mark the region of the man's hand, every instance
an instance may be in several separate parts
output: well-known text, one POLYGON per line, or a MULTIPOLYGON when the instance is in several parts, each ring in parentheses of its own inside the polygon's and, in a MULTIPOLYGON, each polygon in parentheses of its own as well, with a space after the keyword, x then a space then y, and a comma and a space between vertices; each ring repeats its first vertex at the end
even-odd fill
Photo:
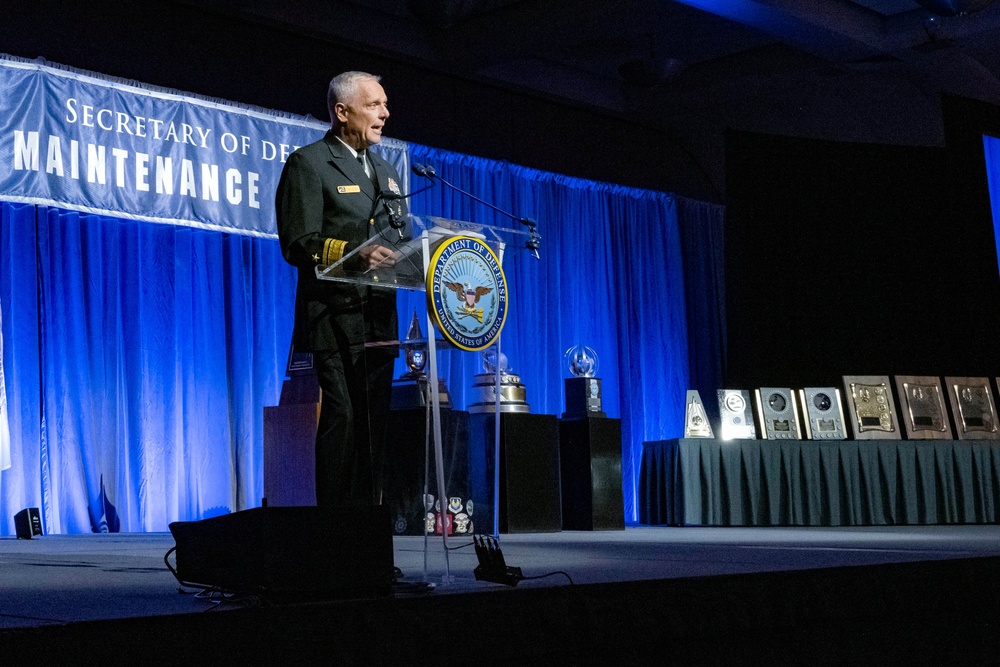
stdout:
POLYGON ((395 265, 398 253, 392 249, 373 244, 361 249, 358 254, 365 269, 367 270, 395 265))

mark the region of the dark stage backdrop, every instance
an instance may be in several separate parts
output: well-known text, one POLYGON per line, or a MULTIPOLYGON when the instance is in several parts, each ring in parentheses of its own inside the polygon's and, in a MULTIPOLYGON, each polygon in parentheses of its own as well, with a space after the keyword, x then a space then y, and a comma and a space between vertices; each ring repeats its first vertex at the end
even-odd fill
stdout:
POLYGON ((1000 314, 1000 290, 992 222, 980 191, 986 182, 980 135, 978 161, 955 153, 961 147, 931 148, 837 143, 734 132, 727 137, 727 178, 729 197, 727 232, 727 304, 729 352, 726 382, 735 387, 840 385, 842 374, 995 375, 1000 369, 1000 348, 996 344, 1000 314))

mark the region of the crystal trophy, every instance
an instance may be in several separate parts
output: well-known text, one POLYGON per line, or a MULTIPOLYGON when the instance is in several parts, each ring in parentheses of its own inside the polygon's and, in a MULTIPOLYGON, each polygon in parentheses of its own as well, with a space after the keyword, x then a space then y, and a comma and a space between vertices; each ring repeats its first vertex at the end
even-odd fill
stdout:
POLYGON ((686 396, 685 421, 685 438, 714 438, 714 433, 706 413, 698 391, 696 390, 688 390, 686 396))
POLYGON ((745 390, 717 390, 720 415, 721 435, 722 440, 741 439, 757 439, 756 431, 754 423, 749 392, 745 390))
POLYGON ((839 389, 832 387, 809 387, 799 390, 799 403, 801 407, 806 436, 809 440, 846 440, 846 433, 842 402, 839 389))
POLYGON ((995 402, 989 380, 985 377, 945 377, 945 384, 954 419, 958 440, 999 439, 995 402))
MULTIPOLYGON (((414 311, 406 337, 400 344, 408 370, 398 378, 393 381, 391 399, 391 410, 427 407, 429 399, 427 390, 429 379, 425 371, 428 351, 427 340, 421 329, 417 315, 414 311)), ((440 408, 451 408, 450 399, 443 379, 438 378, 440 408)))
POLYGON ((602 393, 601 380, 596 377, 599 365, 597 353, 591 348, 580 344, 568 349, 564 355, 565 363, 572 377, 564 379, 566 410, 561 417, 565 419, 576 419, 592 417, 606 417, 606 413, 602 411, 602 393))
POLYGON ((801 440, 801 431, 799 423, 796 397, 790 388, 783 388, 763 387, 755 390, 755 395, 758 418, 761 428, 762 435, 765 439, 776 440, 801 440))
POLYGON ((843 380, 845 389, 854 437, 858 440, 877 439, 900 439, 900 435, 890 383, 888 376, 844 376, 843 380))
POLYGON ((894 376, 900 404, 900 410, 904 428, 908 439, 951 439, 952 435, 944 398, 939 378, 931 376, 894 376))

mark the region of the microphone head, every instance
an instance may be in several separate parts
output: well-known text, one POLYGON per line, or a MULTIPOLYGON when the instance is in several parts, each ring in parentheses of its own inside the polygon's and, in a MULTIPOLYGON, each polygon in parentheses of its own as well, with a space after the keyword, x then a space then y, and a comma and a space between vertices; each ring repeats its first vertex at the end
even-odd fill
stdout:
POLYGON ((422 176, 427 176, 427 168, 423 165, 418 163, 414 163, 411 168, 413 172, 417 175, 422 176))
POLYGON ((430 165, 428 165, 424 167, 427 176, 434 176, 436 175, 436 171, 434 167, 430 165))

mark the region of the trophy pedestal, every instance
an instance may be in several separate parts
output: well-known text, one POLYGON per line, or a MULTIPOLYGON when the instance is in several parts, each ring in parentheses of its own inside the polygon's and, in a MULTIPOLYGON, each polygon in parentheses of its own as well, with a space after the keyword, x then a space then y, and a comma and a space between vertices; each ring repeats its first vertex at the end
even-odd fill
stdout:
MULTIPOLYGON (((447 465, 445 469, 445 484, 450 497, 446 500, 443 521, 441 507, 427 506, 424 500, 425 448, 428 438, 426 408, 391 410, 388 415, 386 452, 383 472, 384 486, 383 504, 388 507, 395 535, 422 535, 429 517, 431 534, 439 533, 438 525, 452 528, 449 534, 487 532, 492 525, 491 500, 485 469, 467 445, 469 434, 469 413, 452 409, 442 413, 442 447, 447 465), (454 498, 459 499, 467 521, 449 509, 454 498)), ((437 479, 433 460, 427 472, 429 492, 437 502, 437 479)))
POLYGON ((583 419, 560 419, 559 429, 562 513, 562 526, 564 530, 624 530, 624 516, 621 465, 621 421, 617 419, 583 419))
POLYGON ((270 507, 287 506, 312 506, 316 505, 315 488, 315 440, 320 408, 320 393, 317 376, 313 373, 292 376, 284 382, 278 406, 264 407, 264 503, 270 507))
MULTIPOLYGON (((501 412, 500 444, 499 533, 559 532, 562 527, 560 485, 559 442, 558 419, 553 415, 501 412)), ((492 453, 495 427, 493 414, 470 414, 469 451, 483 451, 492 453)), ((486 532, 485 527, 479 523, 477 530, 486 532)), ((487 464, 492 468, 492 457, 487 464)))
POLYGON ((601 418, 605 418, 606 414, 602 409, 602 393, 601 382, 600 378, 578 377, 564 379, 564 385, 566 404, 566 410, 561 419, 601 418))

